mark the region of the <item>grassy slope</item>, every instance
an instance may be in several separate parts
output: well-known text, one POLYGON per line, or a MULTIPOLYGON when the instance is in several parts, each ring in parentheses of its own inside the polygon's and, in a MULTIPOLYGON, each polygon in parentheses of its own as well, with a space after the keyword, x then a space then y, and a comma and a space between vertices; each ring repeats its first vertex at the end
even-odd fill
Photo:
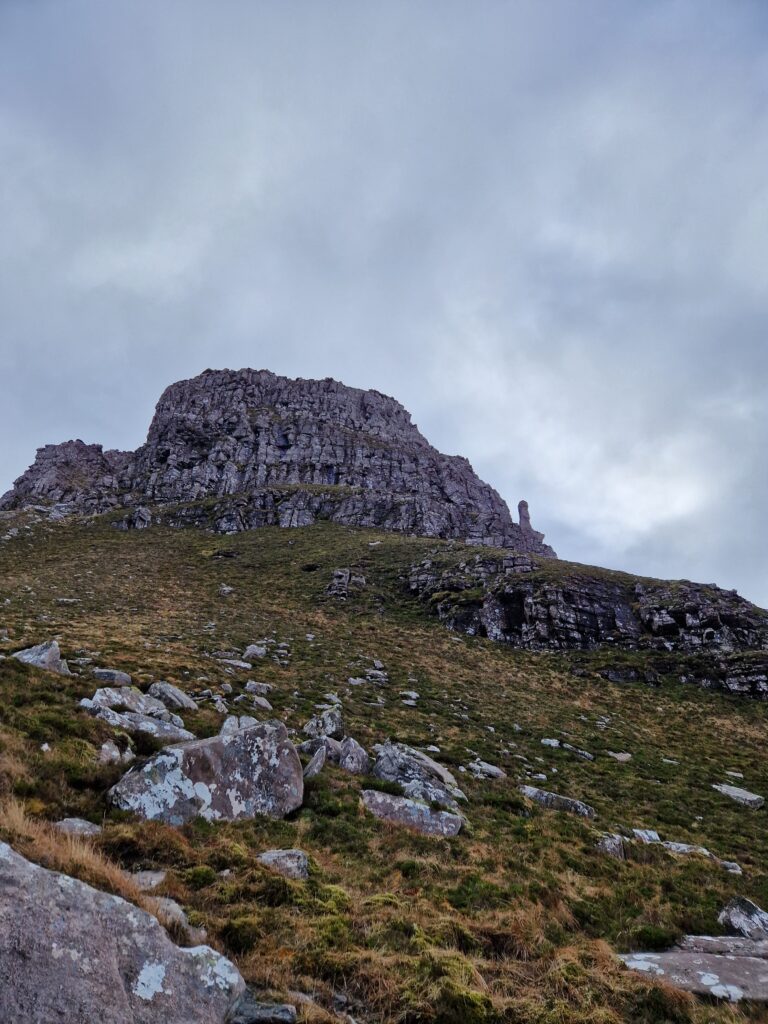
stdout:
MULTIPOLYGON (((567 657, 528 654, 448 633, 405 593, 401 577, 410 565, 437 549, 446 562, 466 557, 466 548, 326 525, 291 531, 269 529, 223 538, 189 530, 114 531, 104 519, 78 525, 39 525, 0 546, 0 626, 9 629, 8 651, 58 635, 66 656, 91 655, 101 665, 126 669, 142 684, 161 677, 190 688, 230 681, 238 692, 248 677, 273 683, 274 714, 299 730, 324 692, 339 690, 349 732, 368 747, 388 736, 417 745, 437 743, 442 761, 458 769, 476 754, 506 769, 509 780, 482 783, 462 774, 472 830, 450 841, 434 840, 385 826, 361 814, 357 795, 362 781, 330 768, 308 786, 305 807, 289 821, 194 825, 180 831, 106 812, 103 795, 120 770, 96 766, 94 752, 111 730, 77 711, 76 701, 95 687, 87 677, 66 680, 0 660, 0 791, 15 793, 41 818, 80 815, 107 822, 101 848, 126 868, 171 868, 165 891, 183 902, 217 945, 236 956, 246 978, 279 994, 302 989, 330 1007, 334 990, 348 993, 351 1012, 363 1020, 426 1022, 724 1021, 745 1019, 750 1011, 702 1005, 623 971, 609 950, 663 945, 683 931, 715 932, 719 906, 737 892, 768 903, 766 812, 745 812, 710 788, 728 768, 744 772, 746 788, 768 793, 768 768, 763 757, 767 707, 677 685, 612 685, 599 678, 575 678, 567 657), (741 879, 700 858, 673 858, 646 847, 624 864, 594 853, 595 828, 656 827, 664 838, 699 843, 745 867, 741 879), (526 817, 514 782, 524 781, 521 755, 550 776, 545 788, 583 799, 598 810, 597 824, 534 809, 526 817), (292 658, 285 668, 268 659, 251 673, 228 674, 206 654, 213 649, 238 649, 269 634, 291 643, 292 658), (309 884, 289 883, 259 868, 254 855, 273 846, 300 846, 312 855, 315 871, 309 884), (324 596, 333 568, 349 565, 363 569, 370 586, 345 605, 324 596), (630 750, 634 760, 623 765, 604 755, 591 764, 540 745, 544 736, 560 736, 595 753, 630 750), (388 688, 346 686, 378 657, 391 674, 388 688), (420 692, 419 708, 403 707, 397 693, 408 688, 420 692), (237 557, 212 557, 225 548, 237 557)), ((200 736, 217 731, 219 718, 203 711, 184 719, 200 736)), ((313 1008, 306 1019, 325 1019, 313 1008)))

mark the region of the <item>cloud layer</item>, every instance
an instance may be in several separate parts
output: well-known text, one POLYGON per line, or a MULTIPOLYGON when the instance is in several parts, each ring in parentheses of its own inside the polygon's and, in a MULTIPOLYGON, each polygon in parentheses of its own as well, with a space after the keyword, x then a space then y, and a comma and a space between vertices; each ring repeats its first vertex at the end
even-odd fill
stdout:
POLYGON ((463 454, 513 504, 527 496, 537 525, 563 556, 651 574, 717 581, 768 605, 765 383, 768 379, 768 14, 764 2, 565 0, 471 3, 248 2, 42 0, 0 3, 0 377, 0 492, 31 462, 36 446, 77 436, 128 449, 141 443, 162 387, 210 366, 258 366, 294 376, 329 376, 396 395, 441 450, 463 454))

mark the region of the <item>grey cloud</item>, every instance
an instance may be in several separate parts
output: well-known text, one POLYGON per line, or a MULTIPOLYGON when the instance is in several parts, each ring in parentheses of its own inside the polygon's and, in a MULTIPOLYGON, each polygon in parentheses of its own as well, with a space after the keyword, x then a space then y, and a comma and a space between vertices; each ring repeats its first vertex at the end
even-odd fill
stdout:
POLYGON ((203 2, 192 0, 106 5, 89 0, 0 3, 0 374, 5 386, 0 415, 0 490, 31 461, 35 446, 76 436, 121 448, 141 444, 155 402, 165 384, 211 366, 258 366, 297 376, 330 376, 397 395, 435 445, 467 456, 513 505, 525 494, 535 521, 563 556, 649 573, 720 581, 768 605, 763 524, 768 508, 764 453, 768 433, 763 395, 768 369, 768 132, 765 4, 704 0, 639 4, 602 0, 501 3, 203 2))

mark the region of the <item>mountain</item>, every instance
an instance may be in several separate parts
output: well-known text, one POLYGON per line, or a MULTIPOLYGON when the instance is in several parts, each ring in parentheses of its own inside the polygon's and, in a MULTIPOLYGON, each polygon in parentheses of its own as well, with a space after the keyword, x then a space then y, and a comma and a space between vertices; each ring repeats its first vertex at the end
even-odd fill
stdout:
POLYGON ((424 536, 461 539, 473 544, 507 547, 553 557, 554 552, 531 526, 527 503, 520 502, 520 523, 514 523, 506 505, 494 489, 479 479, 465 458, 442 455, 425 440, 399 402, 377 392, 351 388, 332 380, 293 380, 261 370, 206 371, 196 378, 171 385, 161 396, 145 444, 135 452, 103 451, 101 446, 72 441, 39 449, 35 462, 0 501, 0 510, 44 502, 60 504, 93 514, 119 507, 133 510, 146 505, 186 505, 179 518, 228 533, 267 525, 304 526, 321 519, 424 536))
POLYGON ((768 832, 765 821, 768 786, 768 612, 713 584, 645 578, 559 559, 467 466, 433 451, 395 401, 330 382, 288 381, 255 371, 221 371, 173 386, 162 397, 146 444, 135 453, 106 452, 78 441, 43 449, 0 509, 0 979, 0 1021, 98 1020, 145 1024, 616 1024, 743 1024, 764 1019, 768 991, 768 832))

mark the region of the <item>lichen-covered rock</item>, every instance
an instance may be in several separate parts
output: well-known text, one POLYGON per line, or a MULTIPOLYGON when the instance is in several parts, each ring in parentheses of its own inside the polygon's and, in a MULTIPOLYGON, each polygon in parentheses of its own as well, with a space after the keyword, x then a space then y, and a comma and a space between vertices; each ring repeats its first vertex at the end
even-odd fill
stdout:
POLYGON ((160 820, 173 825, 181 825, 197 816, 210 820, 237 820, 261 815, 280 818, 301 806, 303 795, 302 764, 282 722, 270 721, 214 737, 167 748, 149 760, 142 768, 129 771, 109 792, 112 804, 147 819, 160 820))
POLYGON ((436 836, 456 836, 463 826, 464 820, 460 815, 447 811, 434 809, 422 801, 372 790, 362 790, 361 797, 365 808, 376 817, 400 825, 411 828, 424 834, 436 836))
POLYGON ((321 745, 315 752, 306 766, 303 773, 305 780, 315 778, 321 771, 326 764, 327 756, 327 748, 321 745))
POLYGON ((305 526, 319 519, 427 536, 460 538, 471 543, 507 547, 553 557, 541 534, 531 528, 527 507, 520 510, 521 524, 516 524, 499 493, 478 478, 465 458, 442 455, 426 441, 400 403, 375 391, 358 390, 333 381, 291 380, 262 370, 208 371, 193 379, 174 384, 161 395, 145 444, 134 453, 103 451, 101 446, 72 441, 38 450, 36 461, 0 500, 0 508, 11 509, 41 502, 67 502, 75 511, 93 513, 124 506, 130 512, 120 527, 143 526, 130 514, 149 505, 185 505, 171 516, 172 523, 210 525, 222 533, 268 525, 305 526), (201 499, 219 499, 205 509, 201 499))
POLYGON ((373 775, 383 780, 399 784, 407 796, 428 803, 436 802, 455 811, 459 808, 457 801, 466 799, 455 778, 449 770, 421 751, 403 744, 388 742, 376 748, 377 758, 373 768, 373 775))
POLYGON ((130 687, 132 684, 132 677, 127 673, 119 670, 96 667, 92 671, 93 676, 100 681, 108 683, 113 686, 125 686, 130 687))
POLYGON ((622 860, 626 859, 626 854, 623 837, 615 833, 610 833, 600 836, 595 845, 598 851, 618 860, 622 860))
POLYGON ((58 642, 54 640, 14 653, 13 657, 23 663, 51 672, 64 675, 71 675, 67 662, 62 658, 58 642))
POLYGON ((165 743, 177 743, 195 739, 193 733, 174 724, 153 716, 134 712, 118 712, 109 707, 95 704, 85 697, 80 703, 83 708, 90 714, 104 721, 112 727, 132 734, 145 733, 165 743))
POLYGON ((733 935, 740 935, 753 940, 768 940, 768 914, 752 901, 744 897, 736 897, 729 902, 718 917, 718 923, 733 935))
POLYGON ((41 868, 15 853, 9 846, 0 842, 0 1021, 32 1024, 54 1021, 118 1024, 224 1024, 230 1007, 246 986, 233 963, 205 945, 180 950, 154 917, 116 896, 101 892, 71 877, 41 868))
POLYGON ((709 937, 688 937, 688 948, 674 949, 664 952, 645 952, 622 954, 621 958, 629 969, 655 980, 660 980, 679 989, 708 997, 731 1002, 746 1000, 763 1003, 768 1002, 768 970, 762 957, 749 955, 749 947, 745 946, 736 954, 733 949, 727 953, 712 953, 700 948, 709 937))
POLYGON ((518 787, 523 795, 546 808, 559 811, 565 811, 589 818, 594 818, 597 814, 592 807, 579 800, 562 796, 558 794, 527 785, 522 785, 518 787))
POLYGON ((258 860, 267 867, 285 877, 297 880, 306 880, 309 876, 309 859, 306 853, 299 849, 276 849, 263 852, 258 856, 258 860))

